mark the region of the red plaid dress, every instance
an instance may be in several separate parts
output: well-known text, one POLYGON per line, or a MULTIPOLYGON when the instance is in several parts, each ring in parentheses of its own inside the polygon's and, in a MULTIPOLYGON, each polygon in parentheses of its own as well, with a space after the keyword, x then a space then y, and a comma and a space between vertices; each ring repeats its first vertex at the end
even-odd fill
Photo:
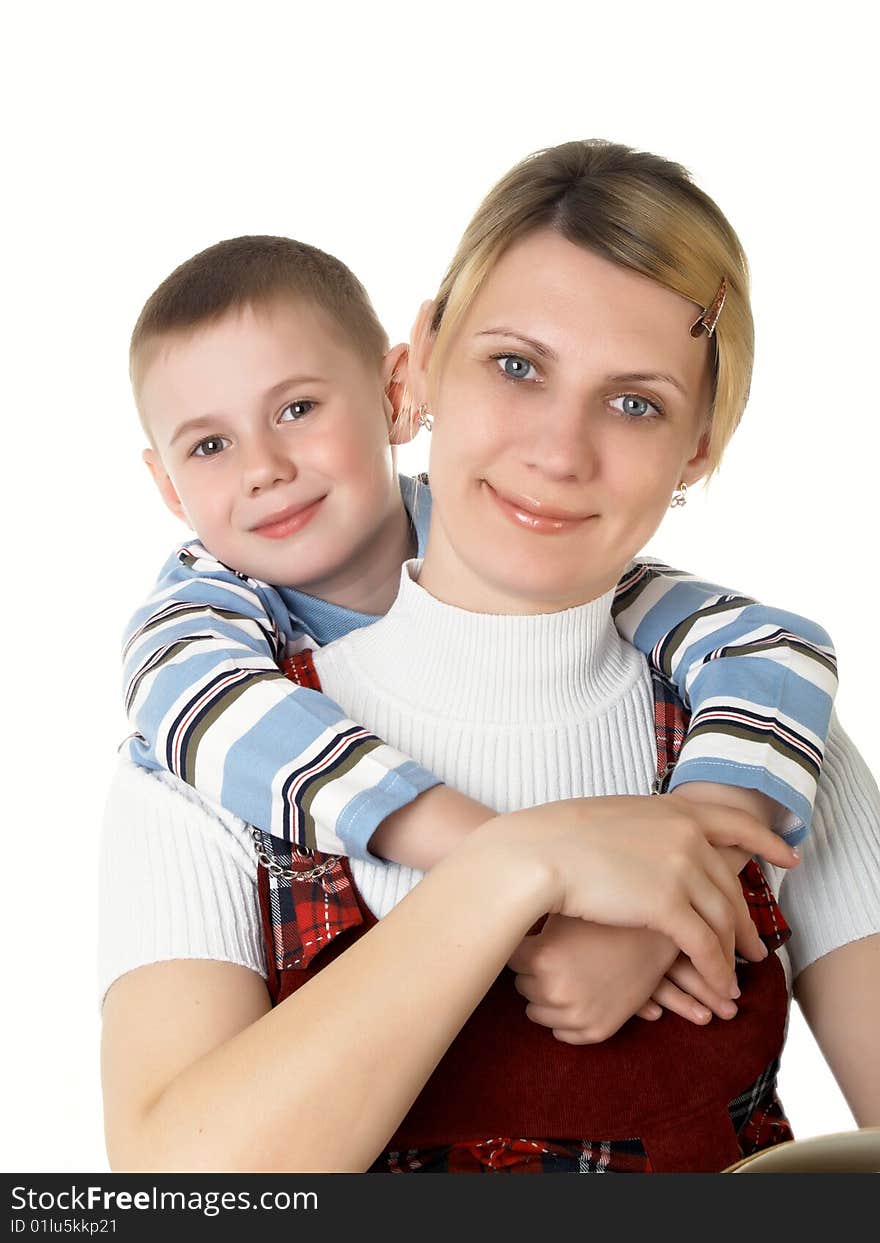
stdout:
MULTIPOLYGON (((772 952, 762 964, 742 963, 737 967, 741 992, 736 1019, 696 1027, 668 1011, 655 1024, 633 1019, 600 1045, 572 1046, 556 1041, 549 1030, 530 1022, 509 970, 503 970, 450 1047, 371 1172, 627 1172, 717 1171, 753 1152, 793 1137, 775 1092, 776 1071, 783 1042, 788 998, 781 964, 772 952)), ((254 830, 262 863, 259 885, 271 995, 277 1005, 377 922, 358 894, 347 860, 303 852, 254 830)), ((658 770, 655 792, 664 791, 686 732, 687 718, 675 694, 659 676, 654 677, 658 770)), ((751 861, 741 874, 744 891, 762 940, 773 950, 791 935, 759 866, 751 861)), ((287 676, 320 690, 308 651, 288 662, 287 676)))

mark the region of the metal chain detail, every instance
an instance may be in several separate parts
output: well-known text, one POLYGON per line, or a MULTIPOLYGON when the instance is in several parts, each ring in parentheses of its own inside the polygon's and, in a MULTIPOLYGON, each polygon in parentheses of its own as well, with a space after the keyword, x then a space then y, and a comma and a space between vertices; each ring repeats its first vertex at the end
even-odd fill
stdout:
POLYGON ((294 881, 309 881, 318 879, 326 874, 339 860, 339 856, 328 857, 323 863, 311 869, 306 870, 280 867, 266 852, 263 847, 263 833, 257 828, 252 828, 252 836, 254 841, 258 864, 263 866, 273 878, 294 881))

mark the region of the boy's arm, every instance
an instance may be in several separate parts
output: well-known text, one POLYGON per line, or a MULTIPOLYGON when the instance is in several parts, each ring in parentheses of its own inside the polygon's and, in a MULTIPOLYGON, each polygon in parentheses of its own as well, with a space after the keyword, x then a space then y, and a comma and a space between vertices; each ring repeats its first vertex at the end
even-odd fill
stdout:
POLYGON ((284 604, 271 590, 198 555, 198 545, 181 550, 168 564, 154 594, 129 624, 124 651, 126 708, 136 731, 128 741, 129 757, 146 768, 167 769, 257 828, 307 849, 369 858, 368 842, 379 824, 438 783, 437 778, 346 717, 341 708, 320 692, 293 684, 278 669, 290 642, 298 638, 284 604))
POLYGON ((493 810, 444 784, 439 784, 422 793, 383 821, 369 840, 369 849, 373 854, 420 870, 429 870, 467 837, 473 830, 496 815, 493 810))
POLYGON ((613 610, 619 632, 645 654, 657 671, 671 682, 692 709, 691 724, 669 786, 670 791, 693 781, 751 789, 769 797, 777 806, 773 825, 790 844, 798 843, 808 831, 837 682, 836 660, 829 636, 819 625, 797 615, 770 608, 660 563, 638 562, 618 584, 613 610))

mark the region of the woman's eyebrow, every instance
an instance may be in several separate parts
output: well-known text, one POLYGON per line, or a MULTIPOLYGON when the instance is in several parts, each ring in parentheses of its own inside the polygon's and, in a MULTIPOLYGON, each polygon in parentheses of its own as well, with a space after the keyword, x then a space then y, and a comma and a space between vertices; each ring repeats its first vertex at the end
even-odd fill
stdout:
POLYGON ((489 335, 499 335, 513 338, 523 343, 537 354, 550 360, 557 361, 557 355, 550 347, 535 339, 506 327, 494 327, 475 334, 479 337, 489 335))
POLYGON ((635 383, 653 383, 660 382, 669 384, 679 390, 685 398, 688 394, 685 386, 675 376, 666 373, 648 372, 631 372, 612 375, 608 377, 609 382, 614 384, 635 383))

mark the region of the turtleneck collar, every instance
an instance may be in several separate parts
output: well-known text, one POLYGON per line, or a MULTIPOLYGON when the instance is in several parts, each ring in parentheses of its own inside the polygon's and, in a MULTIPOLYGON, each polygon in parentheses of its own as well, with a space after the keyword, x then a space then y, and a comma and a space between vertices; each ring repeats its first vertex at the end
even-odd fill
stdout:
POLYGON ((350 637, 355 649, 350 653, 358 668, 385 693, 412 704, 416 710, 472 722, 574 722, 617 701, 642 673, 642 658, 619 635, 610 616, 614 590, 586 604, 555 613, 527 616, 471 613, 439 601, 417 584, 421 560, 403 563, 399 595, 384 619, 350 637))

